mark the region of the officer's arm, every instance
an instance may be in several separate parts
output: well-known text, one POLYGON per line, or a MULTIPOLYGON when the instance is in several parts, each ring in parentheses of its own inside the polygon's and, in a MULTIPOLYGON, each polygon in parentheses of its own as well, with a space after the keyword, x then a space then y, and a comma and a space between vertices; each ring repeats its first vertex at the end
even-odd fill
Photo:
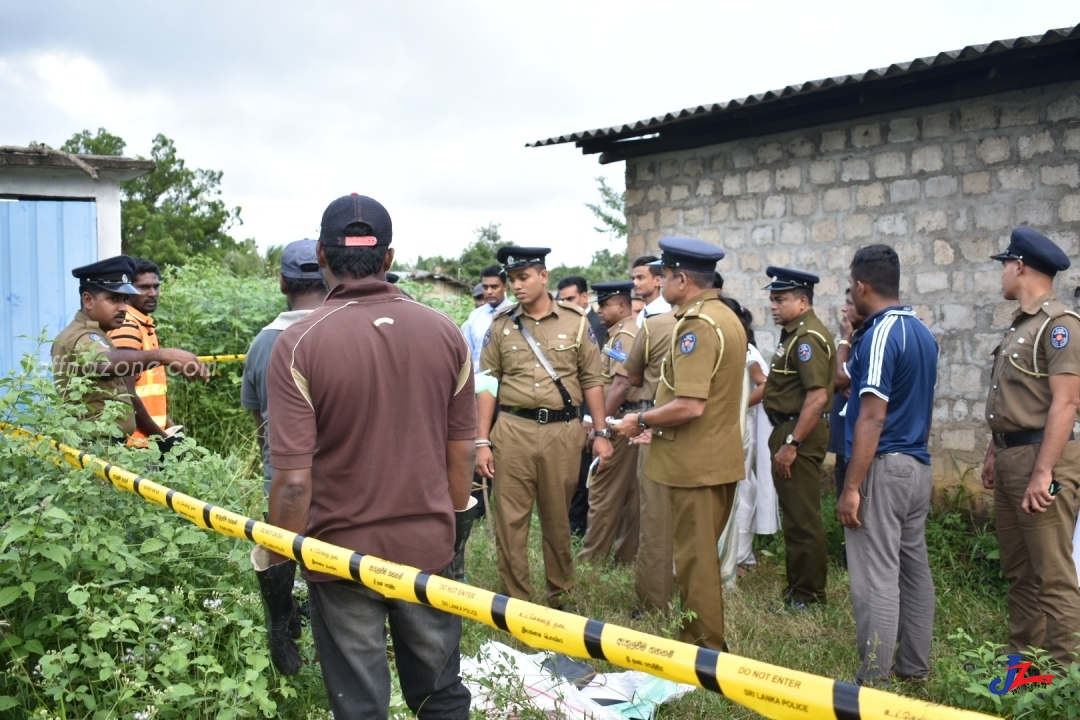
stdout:
POLYGON ((1042 512, 1053 502, 1053 497, 1049 493, 1049 486, 1053 476, 1053 469, 1065 448, 1073 429, 1077 411, 1080 406, 1080 375, 1066 374, 1057 374, 1049 377, 1052 400, 1047 416, 1042 442, 1033 469, 1029 486, 1021 506, 1029 513, 1033 511, 1042 512))
POLYGON ((677 427, 700 417, 704 412, 706 405, 706 399, 687 397, 677 397, 672 401, 659 407, 652 408, 638 415, 645 415, 645 420, 650 427, 677 427))
POLYGON ((808 389, 795 427, 792 432, 796 441, 801 442, 808 437, 820 419, 829 399, 827 389, 822 386, 808 389))
POLYGON ((607 416, 613 416, 617 414, 621 405, 625 402, 631 386, 627 376, 616 374, 605 398, 605 408, 607 416))

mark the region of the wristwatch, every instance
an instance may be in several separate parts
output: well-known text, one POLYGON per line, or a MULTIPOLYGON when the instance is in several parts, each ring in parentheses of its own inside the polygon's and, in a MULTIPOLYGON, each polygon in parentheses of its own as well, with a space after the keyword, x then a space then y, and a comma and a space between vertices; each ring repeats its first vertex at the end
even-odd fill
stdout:
POLYGON ((611 439, 611 428, 605 428, 600 430, 594 430, 594 437, 599 438, 611 439))
POLYGON ((644 411, 638 414, 637 420, 637 424, 640 430, 644 431, 649 429, 650 426, 644 421, 644 411))
POLYGON ((794 446, 797 450, 801 445, 802 443, 796 440, 793 434, 789 433, 785 439, 784 444, 794 446))

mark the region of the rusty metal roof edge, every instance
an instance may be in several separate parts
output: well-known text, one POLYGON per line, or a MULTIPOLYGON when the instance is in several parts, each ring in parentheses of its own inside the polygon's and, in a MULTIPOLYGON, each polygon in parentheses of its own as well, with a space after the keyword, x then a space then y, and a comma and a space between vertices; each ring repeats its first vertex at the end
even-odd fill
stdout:
POLYGON ((807 94, 842 85, 847 85, 917 72, 997 53, 1056 42, 1080 36, 1080 24, 1064 28, 1051 29, 1042 34, 994 41, 988 43, 966 46, 960 50, 943 51, 934 56, 918 58, 907 62, 896 63, 883 68, 873 68, 865 72, 813 80, 722 102, 699 105, 624 124, 575 132, 526 143, 526 147, 542 147, 574 142, 580 144, 586 141, 602 138, 620 139, 634 133, 645 132, 690 118, 807 94))

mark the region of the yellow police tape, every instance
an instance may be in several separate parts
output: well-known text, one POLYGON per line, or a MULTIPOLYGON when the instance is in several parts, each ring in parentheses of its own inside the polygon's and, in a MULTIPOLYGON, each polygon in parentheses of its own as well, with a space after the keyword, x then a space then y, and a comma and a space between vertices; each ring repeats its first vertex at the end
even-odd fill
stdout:
MULTIPOLYGON (((167 508, 200 527, 239 539, 248 539, 283 556, 292 557, 308 569, 355 581, 392 598, 423 604, 504 630, 532 647, 584 658, 602 659, 619 666, 711 690, 774 720, 833 718, 840 720, 973 720, 990 716, 891 694, 663 638, 522 601, 341 548, 239 515, 153 482, 72 447, 39 436, 56 448, 65 460, 77 467, 91 467, 95 473, 120 489, 167 508)), ((34 435, 4 426, 5 431, 29 440, 34 435)))
POLYGON ((246 355, 244 354, 224 354, 220 355, 207 355, 197 356, 198 360, 203 363, 218 363, 241 362, 245 361, 246 355))

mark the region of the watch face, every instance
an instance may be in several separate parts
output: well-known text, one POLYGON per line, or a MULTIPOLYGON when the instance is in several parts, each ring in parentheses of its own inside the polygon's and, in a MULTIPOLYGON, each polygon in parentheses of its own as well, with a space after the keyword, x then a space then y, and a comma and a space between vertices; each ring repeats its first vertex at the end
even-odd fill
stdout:
POLYGON ((785 440, 785 444, 793 444, 794 442, 794 438, 793 434, 789 434, 786 438, 785 440))

